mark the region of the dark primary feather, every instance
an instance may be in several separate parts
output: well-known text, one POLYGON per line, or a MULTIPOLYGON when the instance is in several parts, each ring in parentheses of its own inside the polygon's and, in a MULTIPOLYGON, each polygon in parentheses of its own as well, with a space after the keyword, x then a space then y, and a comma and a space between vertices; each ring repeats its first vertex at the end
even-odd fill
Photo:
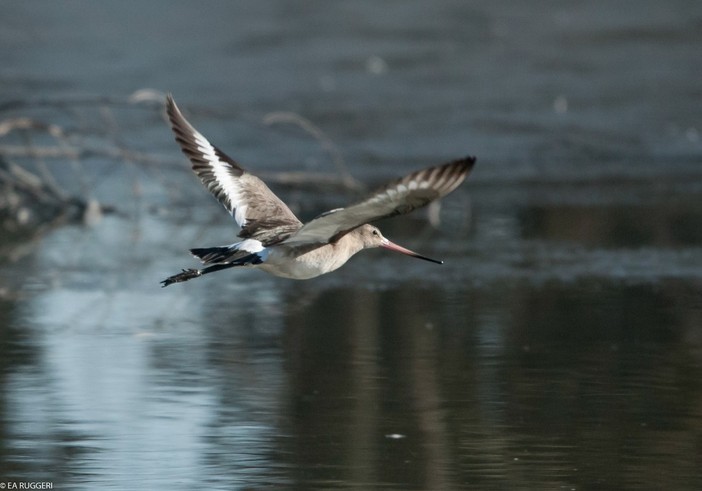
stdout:
POLYGON ((287 206, 268 187, 263 181, 248 172, 223 152, 212 144, 185 119, 170 94, 167 99, 167 113, 178 143, 184 154, 191 160, 192 168, 203 184, 232 215, 241 228, 240 237, 257 239, 266 246, 285 239, 303 225, 287 206))
POLYGON ((472 156, 445 164, 421 170, 387 184, 361 201, 348 207, 325 213, 307 223, 285 243, 292 246, 309 244, 334 242, 360 225, 384 218, 408 213, 448 194, 461 184, 472 169, 476 159, 472 156))

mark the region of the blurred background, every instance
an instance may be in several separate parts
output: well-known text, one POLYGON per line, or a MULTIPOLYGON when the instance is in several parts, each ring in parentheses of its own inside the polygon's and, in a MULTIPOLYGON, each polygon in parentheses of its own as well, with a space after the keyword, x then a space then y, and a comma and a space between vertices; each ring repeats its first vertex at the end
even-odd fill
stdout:
POLYGON ((0 482, 51 481, 56 489, 540 489, 702 489, 702 9, 700 1, 417 1, 294 1, 65 1, 4 2, 0 19, 0 482), (158 281, 196 263, 186 251, 192 247, 231 243, 236 232, 231 219, 193 176, 164 119, 163 99, 169 91, 200 132, 246 167, 262 176, 303 220, 351 201, 385 180, 469 154, 479 158, 472 176, 438 207, 378 224, 390 239, 446 263, 438 266, 377 250, 360 253, 338 272, 305 282, 278 279, 256 271, 232 270, 161 290, 158 281))

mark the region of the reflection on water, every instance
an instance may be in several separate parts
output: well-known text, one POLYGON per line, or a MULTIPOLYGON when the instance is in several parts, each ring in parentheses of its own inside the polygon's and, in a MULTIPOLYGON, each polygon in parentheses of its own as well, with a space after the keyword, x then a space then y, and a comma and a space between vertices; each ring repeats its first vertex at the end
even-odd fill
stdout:
MULTIPOLYGON (((87 270, 100 264, 67 266, 58 286, 39 289, 19 303, 2 303, 2 479, 47 479, 70 489, 92 489, 96 486, 170 488, 337 487, 451 489, 545 489, 603 487, 611 489, 693 489, 702 482, 698 464, 702 406, 702 370, 699 329, 702 312, 698 282, 672 279, 641 283, 584 277, 566 284, 556 278, 543 282, 497 280, 480 286, 414 280, 426 265, 397 274, 394 281, 356 280, 371 261, 384 265, 387 255, 352 262, 329 282, 286 282, 247 270, 162 290, 155 283, 171 265, 164 261, 146 262, 138 276, 109 262, 102 263, 111 285, 97 291, 86 278, 87 270)), ((122 228, 119 219, 111 219, 94 230, 62 229, 45 240, 28 277, 54 269, 67 244, 82 258, 95 243, 91 236, 122 228)), ((131 242, 131 254, 137 259, 172 230, 158 220, 147 221, 152 237, 131 242)))
POLYGON ((678 478, 682 484, 700 474, 697 466, 700 412, 699 354, 688 347, 689 318, 684 314, 699 300, 690 286, 674 284, 651 287, 630 287, 586 282, 566 288, 558 284, 540 288, 518 285, 449 292, 402 287, 374 296, 352 291, 330 291, 319 301, 330 308, 328 315, 296 317, 300 325, 293 328, 294 377, 299 427, 294 429, 300 440, 293 450, 305 470, 311 463, 328 462, 318 473, 323 479, 393 484, 401 488, 419 482, 427 489, 444 489, 469 484, 541 489, 600 482, 614 488, 642 483, 669 484, 678 478), (331 312, 344 313, 338 324, 329 325, 331 312))
POLYGON ((614 248, 631 248, 646 247, 679 248, 694 246, 702 243, 702 230, 699 226, 702 221, 702 204, 695 194, 682 201, 668 202, 655 201, 645 204, 612 206, 599 204, 587 206, 579 205, 536 206, 522 210, 519 215, 524 238, 545 238, 556 241, 566 241, 591 247, 596 246, 614 248))

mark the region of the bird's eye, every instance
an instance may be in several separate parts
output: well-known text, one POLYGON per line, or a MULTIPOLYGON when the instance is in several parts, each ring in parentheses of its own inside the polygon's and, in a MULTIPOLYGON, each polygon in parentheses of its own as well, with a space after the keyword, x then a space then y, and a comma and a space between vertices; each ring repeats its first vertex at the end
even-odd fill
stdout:
POLYGON ((372 231, 372 233, 374 236, 378 236, 378 230, 373 229, 375 230, 372 231))

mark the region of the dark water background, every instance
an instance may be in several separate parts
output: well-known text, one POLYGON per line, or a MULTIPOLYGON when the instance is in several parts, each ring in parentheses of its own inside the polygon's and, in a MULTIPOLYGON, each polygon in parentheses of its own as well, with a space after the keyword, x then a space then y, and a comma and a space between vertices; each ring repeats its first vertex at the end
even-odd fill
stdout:
MULTIPOLYGON (((683 1, 322 2, 48 1, 4 3, 0 17, 0 122, 24 116, 65 129, 67 144, 89 149, 77 158, 45 158, 62 187, 118 209, 94 224, 55 227, 28 241, 8 231, 0 232, 0 466, 1 482, 51 481, 56 489, 526 489, 699 490, 702 478, 702 3, 683 1), (446 262, 442 267, 378 251, 363 252, 335 274, 301 283, 283 280, 254 271, 229 271, 161 290, 158 281, 192 263, 187 248, 231 242, 231 221, 191 176, 156 103, 124 104, 136 90, 171 91, 200 131, 246 166, 259 172, 337 172, 324 145, 296 126, 262 124, 271 111, 293 112, 317 125, 335 145, 351 175, 370 184, 466 154, 479 156, 472 178, 444 202, 435 228, 423 212, 380 224, 391 239, 446 262), (105 148, 141 153, 147 159, 107 156, 105 148)), ((355 198, 330 187, 280 186, 275 188, 304 219, 355 198)), ((7 153, 10 147, 56 145, 45 133, 0 135, 4 156, 34 166, 37 158, 7 153)))

